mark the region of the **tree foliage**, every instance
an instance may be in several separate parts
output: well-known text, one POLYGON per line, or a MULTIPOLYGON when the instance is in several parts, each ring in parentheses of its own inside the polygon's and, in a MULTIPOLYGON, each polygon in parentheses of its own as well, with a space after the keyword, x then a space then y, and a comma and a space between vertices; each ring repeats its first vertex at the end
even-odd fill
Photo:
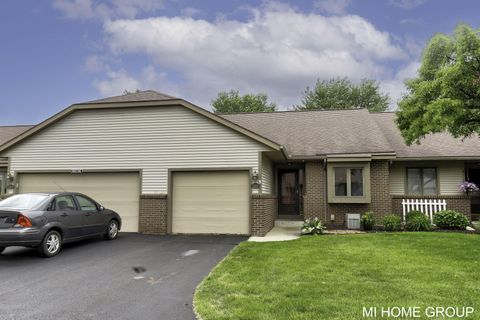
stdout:
POLYGON ((479 30, 475 30, 466 25, 458 25, 453 35, 437 34, 429 41, 423 53, 421 66, 418 71, 418 78, 406 81, 408 92, 399 103, 399 110, 397 114, 397 124, 407 144, 418 143, 426 134, 447 131, 456 137, 466 137, 475 133, 480 133, 480 35, 479 30))
POLYGON ((247 112, 270 112, 276 110, 276 104, 268 101, 269 99, 267 95, 262 93, 256 94, 250 94, 240 95, 239 91, 232 90, 228 92, 220 92, 217 97, 217 98, 212 101, 212 105, 214 113, 224 113, 247 112))
POLYGON ((301 105, 295 106, 295 110, 325 109, 339 109, 362 108, 366 108, 371 111, 376 112, 384 111, 388 108, 389 100, 389 96, 380 92, 378 84, 375 80, 364 79, 357 85, 347 78, 337 78, 335 79, 317 81, 314 89, 307 88, 304 92, 301 105))

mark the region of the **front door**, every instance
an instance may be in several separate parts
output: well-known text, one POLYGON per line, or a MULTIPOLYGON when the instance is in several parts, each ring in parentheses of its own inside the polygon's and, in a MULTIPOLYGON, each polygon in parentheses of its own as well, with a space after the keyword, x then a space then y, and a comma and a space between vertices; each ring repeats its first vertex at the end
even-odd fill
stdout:
POLYGON ((299 170, 286 169, 284 170, 279 170, 278 174, 279 176, 279 192, 278 215, 299 215, 299 170))

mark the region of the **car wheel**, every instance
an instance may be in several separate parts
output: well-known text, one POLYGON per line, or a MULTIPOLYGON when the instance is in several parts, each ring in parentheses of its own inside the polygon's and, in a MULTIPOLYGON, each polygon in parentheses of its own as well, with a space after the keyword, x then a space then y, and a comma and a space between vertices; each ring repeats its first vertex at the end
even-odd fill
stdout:
POLYGON ((52 257, 58 254, 60 251, 62 244, 62 237, 60 233, 58 231, 52 230, 47 233, 44 238, 42 242, 38 248, 39 253, 43 256, 46 257, 52 257))
POLYGON ((105 239, 108 240, 113 240, 117 238, 119 230, 118 226, 118 222, 115 220, 111 220, 108 225, 107 230, 105 234, 105 239))
POLYGON ((0 254, 3 253, 3 252, 6 248, 7 247, 1 246, 0 247, 0 254))

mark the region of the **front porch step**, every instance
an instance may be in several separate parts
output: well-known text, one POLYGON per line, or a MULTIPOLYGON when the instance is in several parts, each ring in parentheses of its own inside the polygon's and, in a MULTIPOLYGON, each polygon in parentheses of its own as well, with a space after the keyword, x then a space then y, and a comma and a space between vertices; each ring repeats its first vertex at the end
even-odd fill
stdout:
POLYGON ((286 227, 299 228, 302 226, 303 222, 304 221, 286 220, 275 220, 275 226, 280 227, 286 227))

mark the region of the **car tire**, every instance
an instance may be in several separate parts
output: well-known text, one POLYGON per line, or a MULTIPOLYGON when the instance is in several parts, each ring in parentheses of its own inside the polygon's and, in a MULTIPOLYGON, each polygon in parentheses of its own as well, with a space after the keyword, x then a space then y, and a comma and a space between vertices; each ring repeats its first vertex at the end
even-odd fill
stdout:
POLYGON ((6 248, 7 247, 1 246, 0 247, 0 254, 4 253, 3 252, 6 248))
POLYGON ((52 230, 48 232, 47 233, 42 242, 38 248, 38 251, 41 256, 46 257, 51 257, 55 256, 60 252, 62 245, 62 238, 61 234, 57 231, 56 230, 52 230))
POLYGON ((113 240, 117 238, 118 237, 119 227, 118 221, 114 220, 111 220, 108 225, 107 228, 106 232, 104 236, 106 240, 113 240))

